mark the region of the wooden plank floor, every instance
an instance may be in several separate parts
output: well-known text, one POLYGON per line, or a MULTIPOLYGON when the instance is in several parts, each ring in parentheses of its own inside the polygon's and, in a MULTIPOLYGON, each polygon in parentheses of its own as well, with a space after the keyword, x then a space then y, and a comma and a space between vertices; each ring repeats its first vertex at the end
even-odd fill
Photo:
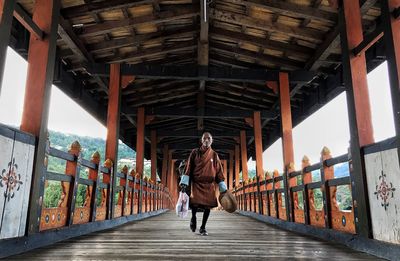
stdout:
MULTIPOLYGON (((349 260, 363 260, 367 259, 378 260, 378 258, 359 252, 354 251, 344 246, 327 242, 281 230, 269 225, 241 215, 218 211, 212 211, 207 226, 209 236, 202 236, 189 230, 189 216, 184 220, 178 219, 172 211, 159 216, 125 225, 111 230, 95 233, 59 243, 6 259, 10 260, 142 260, 247 260, 272 258, 276 260, 310 259, 349 260)), ((201 221, 202 213, 198 213, 198 225, 201 221)))

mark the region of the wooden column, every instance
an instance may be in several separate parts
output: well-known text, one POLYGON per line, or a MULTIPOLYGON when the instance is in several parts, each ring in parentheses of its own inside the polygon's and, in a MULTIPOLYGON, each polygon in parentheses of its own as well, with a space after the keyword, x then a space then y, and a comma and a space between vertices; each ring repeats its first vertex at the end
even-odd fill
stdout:
POLYGON ((254 130, 255 142, 256 162, 256 169, 257 175, 258 177, 262 177, 264 172, 263 167, 262 155, 263 151, 262 140, 261 116, 260 111, 255 111, 254 113, 253 120, 254 130))
POLYGON ((229 190, 233 189, 234 171, 234 151, 230 151, 229 154, 229 163, 228 180, 227 185, 229 190))
POLYGON ((243 182, 247 180, 248 180, 248 176, 247 157, 247 145, 246 136, 246 132, 245 130, 241 130, 240 133, 240 143, 241 147, 242 171, 242 176, 243 182))
POLYGON ((284 172, 290 163, 294 163, 293 141, 292 134, 292 119, 291 112, 289 82, 288 73, 284 73, 280 72, 279 75, 279 92, 280 100, 281 116, 282 138, 283 157, 284 167, 284 172))
MULTIPOLYGON (((137 132, 136 153, 136 173, 138 173, 141 180, 143 181, 144 176, 144 145, 145 137, 144 139, 145 123, 145 112, 144 107, 139 107, 137 113, 137 132)), ((139 205, 139 213, 142 213, 142 204, 143 192, 142 194, 143 188, 143 182, 142 182, 140 187, 139 200, 140 204, 139 205)))
POLYGON ((398 153, 399 163, 400 161, 400 18, 395 19, 392 14, 393 10, 400 7, 400 0, 383 0, 381 3, 382 20, 383 19, 382 23, 384 27, 384 35, 386 55, 388 65, 389 79, 392 99, 393 113, 395 125, 398 153))
POLYGON ((43 169, 47 167, 44 163, 46 155, 47 131, 50 95, 53 78, 55 59, 57 33, 60 5, 60 1, 56 0, 52 1, 48 0, 36 0, 33 12, 33 21, 48 35, 43 40, 39 40, 31 35, 28 56, 28 68, 25 95, 23 114, 22 117, 21 130, 35 135, 38 139, 35 155, 35 160, 33 168, 32 186, 30 198, 30 205, 28 227, 28 233, 35 233, 39 231, 39 218, 43 200, 44 186, 43 169))
POLYGON ((157 168, 157 139, 156 132, 157 131, 153 130, 151 132, 151 178, 157 185, 157 172, 156 174, 157 168))
POLYGON ((0 94, 1 94, 3 75, 4 75, 4 71, 7 49, 10 38, 12 22, 13 18, 13 13, 15 6, 16 0, 0 0, 0 94))
POLYGON ((225 180, 226 184, 228 182, 227 177, 228 179, 228 161, 226 160, 222 160, 223 169, 223 173, 225 180))
POLYGON ((235 175, 234 173, 235 181, 235 186, 238 187, 240 183, 240 179, 239 175, 240 169, 240 152, 239 145, 235 145, 235 175))
POLYGON ((340 37, 341 39, 343 75, 346 88, 348 107, 350 133, 351 139, 350 143, 352 159, 350 164, 352 184, 353 199, 354 208, 356 219, 356 224, 357 234, 367 237, 372 237, 368 197, 365 170, 364 159, 360 147, 373 143, 373 130, 371 120, 371 113, 367 82, 367 74, 365 53, 355 56, 352 55, 352 50, 363 41, 363 34, 361 20, 361 15, 359 1, 343 1, 342 5, 339 9, 339 24, 341 31, 340 37))
POLYGON ((165 144, 163 150, 163 154, 162 169, 161 182, 165 188, 166 184, 167 186, 167 181, 168 163, 168 146, 169 145, 165 144))
POLYGON ((171 183, 172 167, 173 167, 172 164, 172 154, 173 154, 172 150, 169 150, 168 152, 168 156, 167 160, 168 164, 167 163, 168 168, 167 172, 166 179, 167 180, 166 185, 170 190, 171 192, 171 183))
MULTIPOLYGON (((106 154, 105 159, 111 160, 113 165, 113 172, 109 175, 103 175, 103 183, 111 184, 110 188, 108 191, 107 198, 111 196, 111 202, 111 206, 107 206, 107 218, 114 218, 114 208, 115 204, 113 195, 115 186, 116 179, 114 178, 114 174, 117 170, 118 153, 119 131, 119 119, 121 103, 121 81, 120 64, 111 64, 110 68, 109 97, 108 103, 107 124, 106 154)), ((108 199, 106 203, 110 202, 108 199)))

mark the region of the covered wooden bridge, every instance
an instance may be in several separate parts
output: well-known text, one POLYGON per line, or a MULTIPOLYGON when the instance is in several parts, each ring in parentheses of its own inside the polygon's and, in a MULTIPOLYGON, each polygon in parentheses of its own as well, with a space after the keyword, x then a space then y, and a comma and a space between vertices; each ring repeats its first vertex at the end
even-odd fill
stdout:
POLYGON ((165 259, 182 258, 234 259, 276 257, 285 258, 398 259, 400 255, 400 216, 397 210, 400 205, 400 18, 400 0, 285 0, 49 0, 0 0, 0 92, 5 62, 6 49, 9 45, 29 62, 22 122, 19 130, 0 125, 0 258, 28 252, 13 258, 64 259, 165 259), (220 211, 212 213, 209 238, 200 238, 190 232, 187 222, 178 221, 168 209, 173 209, 177 198, 179 175, 176 168, 179 161, 187 158, 191 150, 199 146, 199 138, 204 131, 210 131, 214 138, 213 147, 222 158, 227 184, 237 197, 240 209, 232 216, 220 211), (292 128, 342 92, 346 92, 350 133, 351 139, 348 154, 331 156, 328 148, 321 149, 321 162, 294 162, 292 128), (53 83, 107 126, 106 155, 95 154, 89 159, 82 158, 80 142, 72 143, 69 151, 59 151, 48 142, 48 120, 50 92, 53 83), (385 61, 388 66, 396 136, 383 142, 374 142, 366 74, 385 61), (284 168, 272 173, 264 171, 261 153, 282 136, 284 168), (135 169, 117 168, 119 138, 137 152, 135 169), (43 205, 47 184, 54 181, 60 182, 62 192, 57 207, 49 208, 43 205), (339 185, 351 188, 351 207, 344 211, 337 206, 336 192, 339 185), (52 157, 64 160, 66 167, 63 173, 52 172, 47 167, 52 157), (349 163, 350 177, 335 178, 334 164, 349 163), (247 162, 250 157, 256 160, 256 177, 249 180, 247 162), (77 205, 76 200, 79 185, 87 188, 84 202, 77 205), (144 158, 151 159, 151 178, 144 177, 144 158), (311 172, 319 170, 319 179, 314 181, 311 172), (319 197, 322 207, 315 204, 319 197))

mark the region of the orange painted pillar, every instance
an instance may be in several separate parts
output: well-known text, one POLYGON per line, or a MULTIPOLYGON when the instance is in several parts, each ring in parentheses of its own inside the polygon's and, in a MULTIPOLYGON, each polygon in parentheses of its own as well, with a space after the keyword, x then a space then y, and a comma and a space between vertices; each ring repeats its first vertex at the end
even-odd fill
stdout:
POLYGON ((260 111, 255 111, 253 116, 254 128, 255 143, 256 161, 256 170, 258 178, 262 177, 264 172, 263 167, 262 155, 263 151, 262 142, 262 136, 261 119, 261 115, 260 111))
POLYGON ((227 160, 222 160, 223 169, 223 173, 225 180, 226 184, 228 181, 227 182, 228 173, 228 167, 227 163, 228 164, 227 160))
POLYGON ((287 189, 285 192, 285 200, 287 219, 288 220, 294 221, 294 211, 292 207, 292 202, 295 202, 297 199, 297 192, 294 197, 290 193, 290 187, 293 187, 297 185, 297 179, 295 178, 289 179, 287 175, 289 172, 293 170, 294 162, 293 142, 292 133, 292 118, 291 114, 290 93, 289 77, 287 73, 279 72, 279 88, 280 106, 281 114, 282 144, 283 152, 284 174, 287 180, 286 184, 284 185, 287 189))
POLYGON ((235 152, 231 151, 229 153, 229 163, 228 180, 228 189, 231 190, 233 189, 234 171, 234 153, 235 152))
POLYGON ((157 131, 153 130, 151 132, 151 178, 154 182, 154 184, 157 184, 157 172, 156 174, 157 168, 157 141, 156 132, 157 131))
POLYGON ((169 145, 165 144, 163 150, 163 156, 162 169, 161 182, 165 188, 166 184, 167 186, 167 182, 168 164, 168 146, 169 145))
MULTIPOLYGON (((60 0, 36 0, 33 10, 33 21, 46 33, 47 37, 40 41, 31 35, 28 54, 28 68, 24 102, 21 126, 21 130, 32 134, 38 137, 38 146, 36 147, 34 167, 33 168, 32 187, 30 201, 28 228, 28 233, 35 233, 39 231, 39 218, 43 201, 44 185, 43 169, 45 165, 47 137, 47 128, 51 87, 53 79, 55 60, 57 32, 60 6, 60 0)), ((0 39, 1 42, 5 39, 0 39)))
POLYGON ((7 49, 9 42, 11 31, 13 16, 14 7, 15 7, 16 0, 0 0, 0 95, 1 93, 3 76, 4 74, 4 70, 6 57, 7 49))
MULTIPOLYGON (((136 173, 138 173, 141 180, 143 181, 144 176, 144 143, 145 139, 144 135, 145 127, 145 112, 144 107, 139 107, 137 111, 137 132, 136 153, 136 173)), ((140 202, 139 207, 139 213, 142 213, 143 189, 143 182, 142 182, 140 187, 139 202, 140 202)))
POLYGON ((114 211, 115 199, 111 196, 114 192, 115 184, 116 179, 113 178, 117 170, 118 151, 119 131, 119 118, 120 112, 121 90, 121 81, 120 64, 111 64, 110 69, 109 96, 108 104, 107 123, 106 155, 105 156, 106 160, 111 160, 113 169, 112 173, 109 175, 103 175, 103 183, 111 184, 110 188, 107 192, 107 198, 111 197, 111 203, 108 199, 106 202, 111 204, 111 206, 107 206, 107 217, 112 219, 114 216, 114 211))
POLYGON ((282 135, 283 161, 284 163, 284 170, 285 172, 290 163, 294 163, 293 141, 292 134, 292 121, 290 100, 289 85, 289 80, 288 73, 284 73, 280 72, 279 75, 279 89, 280 103, 281 113, 282 135))
POLYGON ((248 180, 248 176, 247 157, 247 147, 246 132, 245 130, 241 130, 240 133, 240 143, 241 147, 242 171, 242 176, 243 182, 248 180))
POLYGON ((355 209, 357 234, 366 237, 372 237, 369 203, 366 180, 365 168, 361 147, 373 143, 373 129, 371 119, 371 113, 367 81, 367 73, 365 53, 363 52, 355 57, 351 51, 363 41, 362 19, 359 1, 342 1, 339 10, 339 20, 341 31, 341 39, 343 75, 347 95, 348 109, 351 144, 351 152, 352 158, 350 164, 352 182, 353 186, 352 190, 355 209))
POLYGON ((239 187, 240 183, 240 179, 239 175, 240 169, 240 152, 239 145, 235 145, 235 187, 239 187))

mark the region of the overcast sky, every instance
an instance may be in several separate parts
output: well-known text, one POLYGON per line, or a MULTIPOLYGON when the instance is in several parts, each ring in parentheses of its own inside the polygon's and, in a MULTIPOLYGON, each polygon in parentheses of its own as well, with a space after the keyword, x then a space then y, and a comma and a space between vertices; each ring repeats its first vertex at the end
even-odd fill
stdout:
MULTIPOLYGON (((296 127, 293 131, 295 162, 297 170, 301 165, 301 160, 304 155, 308 156, 313 164, 319 160, 320 152, 325 145, 331 150, 333 156, 338 156, 346 153, 349 143, 349 132, 345 93, 343 93, 312 115, 296 127)), ((49 129, 67 133, 104 138, 106 137, 106 128, 97 121, 88 113, 79 107, 76 103, 57 88, 53 86, 50 106, 49 129)), ((8 125, 19 126, 21 121, 27 65, 28 64, 9 47, 3 85, 0 96, 0 122, 8 125)), ((375 140, 379 141, 395 135, 386 64, 382 65, 369 74, 368 78, 375 140)), ((268 150, 263 153, 263 168, 270 171, 276 169, 282 171, 283 164, 281 140, 277 140, 268 150)), ((249 162, 249 169, 254 168, 254 163, 249 162)))

